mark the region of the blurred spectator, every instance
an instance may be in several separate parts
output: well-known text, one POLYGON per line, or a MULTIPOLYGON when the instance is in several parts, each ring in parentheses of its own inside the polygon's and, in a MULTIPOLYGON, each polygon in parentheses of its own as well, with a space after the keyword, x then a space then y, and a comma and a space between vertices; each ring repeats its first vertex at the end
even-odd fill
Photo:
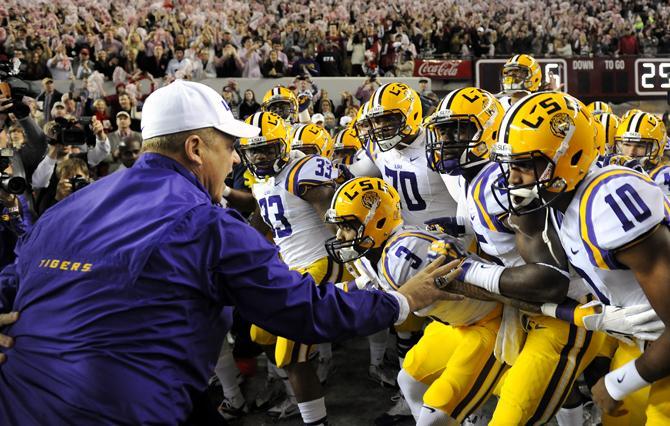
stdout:
POLYGON ((233 114, 236 118, 240 118, 239 111, 239 106, 241 101, 239 91, 237 85, 234 81, 230 81, 222 90, 222 96, 230 108, 233 114))
POLYGON ((101 122, 105 132, 108 133, 113 130, 112 119, 108 110, 107 104, 105 100, 100 98, 93 101, 93 114, 99 122, 101 122))
POLYGON ((234 77, 242 77, 242 70, 244 67, 244 63, 239 56, 236 48, 232 43, 228 43, 224 46, 221 57, 215 58, 215 62, 216 78, 234 77))
POLYGON ((380 85, 375 76, 367 77, 363 84, 360 86, 358 88, 355 95, 356 99, 360 102, 360 106, 367 102, 372 94, 380 85))
POLYGON ((126 142, 121 142, 118 147, 119 155, 119 162, 115 163, 110 170, 112 172, 125 170, 126 169, 132 167, 135 162, 139 157, 141 150, 141 140, 133 139, 126 142))
POLYGON ((41 80, 49 76, 49 72, 46 65, 46 61, 40 56, 39 52, 33 51, 28 60, 25 71, 23 76, 27 80, 41 80))
POLYGON ((72 74, 71 62, 69 57, 67 56, 66 51, 65 45, 61 44, 56 48, 54 56, 47 61, 46 65, 53 78, 57 80, 65 80, 69 79, 72 74))
POLYGON ((314 58, 313 49, 312 47, 308 47, 303 51, 296 51, 297 58, 294 62, 292 70, 292 75, 298 76, 301 75, 320 76, 320 66, 314 58))
POLYGON ((190 60, 184 57, 184 52, 183 48, 177 47, 175 50, 175 56, 169 62, 167 67, 166 74, 173 77, 180 71, 187 73, 190 71, 191 64, 190 60))
POLYGON ((90 54, 88 48, 82 48, 79 52, 78 56, 72 63, 72 69, 75 79, 81 80, 85 80, 91 75, 95 68, 95 64, 90 60, 89 56, 90 54))
POLYGON ((116 114, 116 124, 117 130, 109 133, 108 137, 110 145, 110 157, 107 159, 117 159, 119 154, 118 152, 119 146, 122 142, 128 142, 136 140, 141 142, 142 138, 140 133, 132 130, 131 127, 131 118, 128 112, 122 110, 116 114))
POLYGON ((42 80, 42 92, 38 95, 36 99, 40 108, 44 113, 44 117, 45 121, 51 121, 51 112, 52 108, 55 103, 60 101, 62 97, 62 93, 56 90, 54 86, 54 81, 51 77, 47 77, 42 80))
POLYGON ((262 76, 260 66, 262 58, 259 52, 260 45, 250 37, 246 37, 243 41, 243 48, 240 50, 239 55, 243 63, 242 76, 244 78, 259 78, 262 76))
POLYGON ((244 98, 243 102, 239 106, 239 119, 245 119, 249 116, 252 115, 260 109, 260 104, 256 101, 255 94, 252 90, 248 89, 244 93, 244 98))
POLYGON ((640 48, 637 36, 635 33, 634 29, 631 28, 627 33, 619 39, 619 46, 618 48, 619 54, 626 55, 636 55, 640 53, 640 48))
POLYGON ((269 54, 269 58, 264 62, 261 68, 262 75, 267 78, 278 78, 283 77, 285 73, 284 64, 278 57, 278 51, 272 50, 269 54))
POLYGON ((323 114, 317 113, 315 114, 313 114, 311 118, 311 123, 323 128, 324 128, 324 124, 325 118, 323 114))
POLYGON ((138 53, 138 61, 140 68, 157 78, 163 78, 166 74, 169 61, 170 63, 170 58, 168 54, 166 54, 162 45, 159 44, 154 47, 151 56, 146 56, 146 50, 143 50, 138 53))
POLYGON ((343 58, 338 43, 332 41, 327 43, 324 49, 316 56, 316 61, 320 69, 320 76, 324 77, 333 76, 339 76, 343 75, 343 58))
POLYGON ((335 116, 332 112, 325 112, 323 115, 324 119, 323 126, 329 133, 332 136, 334 136, 338 121, 337 120, 335 116))
POLYGON ((341 99, 340 103, 335 110, 334 113, 337 118, 344 116, 347 108, 353 106, 357 107, 357 104, 352 94, 348 91, 344 91, 341 95, 341 99))
POLYGON ((361 32, 357 32, 348 38, 347 45, 347 51, 351 51, 351 76, 364 76, 363 69, 363 64, 365 61, 365 46, 363 34, 361 32))
POLYGON ((412 77, 414 69, 414 61, 412 51, 407 50, 402 53, 401 58, 399 62, 396 66, 396 71, 395 75, 398 77, 412 77))
POLYGON ((99 72, 104 75, 107 80, 111 80, 115 69, 119 61, 115 57, 109 58, 107 50, 100 50, 96 52, 96 59, 95 63, 94 70, 99 72))
POLYGON ((273 51, 277 53, 277 56, 280 61, 284 64, 284 69, 287 70, 289 66, 289 61, 287 55, 283 51, 283 46, 280 38, 276 38, 272 40, 272 47, 273 51))

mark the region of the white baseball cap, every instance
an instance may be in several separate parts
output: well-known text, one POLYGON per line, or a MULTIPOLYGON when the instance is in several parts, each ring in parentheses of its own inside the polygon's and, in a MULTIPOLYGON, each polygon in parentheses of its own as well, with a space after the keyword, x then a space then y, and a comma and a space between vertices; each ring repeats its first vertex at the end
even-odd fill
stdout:
POLYGON ((234 137, 242 137, 246 138, 256 136, 261 132, 259 128, 245 123, 234 118, 229 106, 215 90, 201 83, 179 80, 175 80, 174 82, 153 92, 146 100, 143 106, 141 123, 142 139, 147 139, 158 136, 211 127, 234 137))
POLYGON ((312 115, 311 120, 312 123, 315 124, 318 122, 324 122, 325 120, 325 118, 323 114, 317 113, 312 115))

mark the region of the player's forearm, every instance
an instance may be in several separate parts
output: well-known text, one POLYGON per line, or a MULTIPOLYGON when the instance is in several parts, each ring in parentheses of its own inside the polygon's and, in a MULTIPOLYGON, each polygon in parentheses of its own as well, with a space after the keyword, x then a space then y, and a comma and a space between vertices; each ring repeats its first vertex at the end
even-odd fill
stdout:
POLYGON ((499 294, 510 298, 530 302, 545 302, 560 303, 565 299, 569 285, 569 280, 566 273, 552 266, 543 264, 530 264, 507 268, 500 266, 472 260, 468 260, 464 265, 461 280, 482 288, 495 294, 499 294))
POLYGON ((653 382, 661 379, 670 376, 670 330, 667 328, 657 340, 650 344, 641 357, 637 359, 636 364, 637 369, 641 376, 648 382, 653 382))
POLYGON ((241 211, 246 212, 253 212, 257 206, 256 201, 252 194, 246 191, 239 190, 230 188, 230 193, 226 196, 229 206, 241 211))

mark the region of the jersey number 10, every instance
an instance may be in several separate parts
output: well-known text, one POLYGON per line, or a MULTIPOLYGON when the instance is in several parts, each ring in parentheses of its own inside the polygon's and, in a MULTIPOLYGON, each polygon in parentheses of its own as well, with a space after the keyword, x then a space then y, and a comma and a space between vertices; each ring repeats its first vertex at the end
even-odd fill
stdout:
MULTIPOLYGON (((630 184, 624 184, 615 191, 619 198, 630 214, 639 224, 651 216, 651 211, 639 195, 630 184)), ((628 215, 623 210, 620 205, 615 199, 612 194, 609 194, 603 199, 612 209, 621 223, 624 231, 628 231, 636 226, 630 219, 628 215)))

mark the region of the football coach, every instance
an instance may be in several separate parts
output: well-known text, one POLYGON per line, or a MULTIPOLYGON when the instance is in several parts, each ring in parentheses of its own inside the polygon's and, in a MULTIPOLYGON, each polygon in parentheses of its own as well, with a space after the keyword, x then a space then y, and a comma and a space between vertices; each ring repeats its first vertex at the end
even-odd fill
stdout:
POLYGON ((437 299, 460 298, 437 290, 433 280, 454 270, 458 261, 442 266, 442 258, 427 267, 396 292, 362 291, 345 292, 330 284, 317 287, 310 276, 291 271, 279 258, 277 250, 233 210, 219 207, 226 177, 239 159, 234 149, 235 138, 256 136, 259 129, 235 120, 228 106, 215 91, 202 84, 178 80, 154 92, 145 102, 142 120, 143 153, 132 168, 104 178, 79 191, 49 209, 17 247, 17 260, 0 273, 0 323, 4 324, 0 337, 0 425, 188 424, 195 396, 204 391, 230 320, 229 307, 235 306, 244 318, 277 335, 304 342, 317 343, 370 334, 404 320, 409 312, 425 307, 437 299))

